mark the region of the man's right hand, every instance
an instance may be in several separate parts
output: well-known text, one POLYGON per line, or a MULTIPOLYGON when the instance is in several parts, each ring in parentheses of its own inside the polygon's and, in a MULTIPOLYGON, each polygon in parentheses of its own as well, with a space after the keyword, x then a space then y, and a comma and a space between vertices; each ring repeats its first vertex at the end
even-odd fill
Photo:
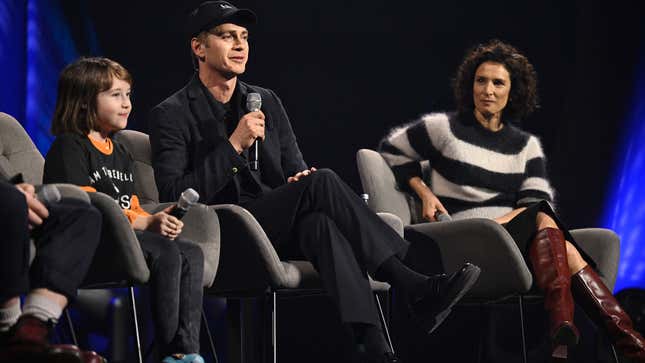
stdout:
POLYGON ((22 192, 25 196, 28 208, 28 212, 29 228, 31 229, 42 224, 43 220, 49 216, 49 213, 45 205, 36 198, 35 189, 33 185, 25 183, 16 184, 16 188, 22 192))
POLYGON ((262 111, 255 111, 246 114, 241 118, 236 128, 228 139, 239 155, 244 150, 250 147, 257 138, 264 140, 265 134, 265 116, 262 111))

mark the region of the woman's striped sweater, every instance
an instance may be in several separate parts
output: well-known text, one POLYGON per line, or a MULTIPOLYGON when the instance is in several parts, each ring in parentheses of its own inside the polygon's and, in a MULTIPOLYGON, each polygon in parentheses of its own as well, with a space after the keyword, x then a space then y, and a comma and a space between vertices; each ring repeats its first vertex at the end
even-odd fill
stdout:
POLYGON ((408 183, 412 177, 426 175, 425 181, 454 219, 477 217, 495 218, 503 215, 516 208, 528 205, 541 200, 553 201, 554 192, 547 178, 545 157, 538 138, 507 123, 497 133, 486 129, 472 117, 458 118, 455 114, 433 113, 424 116, 419 120, 395 129, 381 142, 379 151, 391 167, 401 189, 413 193, 408 183))

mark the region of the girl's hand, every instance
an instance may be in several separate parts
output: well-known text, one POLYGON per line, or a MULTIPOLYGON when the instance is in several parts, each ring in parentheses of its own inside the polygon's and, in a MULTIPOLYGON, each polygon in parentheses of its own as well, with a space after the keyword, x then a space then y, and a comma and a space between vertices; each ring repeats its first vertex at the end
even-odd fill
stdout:
POLYGON ((180 234, 184 225, 182 221, 168 214, 168 213, 174 206, 174 205, 167 208, 162 211, 152 215, 147 218, 150 218, 147 230, 161 234, 163 236, 173 240, 180 234))

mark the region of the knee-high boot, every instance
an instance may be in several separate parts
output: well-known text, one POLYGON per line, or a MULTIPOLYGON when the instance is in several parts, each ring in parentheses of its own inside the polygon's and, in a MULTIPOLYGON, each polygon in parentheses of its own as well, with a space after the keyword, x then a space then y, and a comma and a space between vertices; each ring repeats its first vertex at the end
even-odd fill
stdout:
POLYGON ((593 319, 597 324, 606 328, 611 339, 614 343, 621 354, 632 359, 636 362, 645 362, 645 341, 641 335, 634 329, 632 321, 596 273, 590 266, 587 266, 574 275, 572 279, 572 291, 578 305, 582 307, 589 317, 593 319))
POLYGON ((578 331, 573 322, 574 305, 571 290, 571 281, 567 258, 565 240, 561 230, 554 228, 546 228, 537 232, 533 242, 530 247, 530 260, 532 264, 535 280, 539 288, 543 290, 545 297, 544 305, 550 317, 549 331, 554 347, 553 355, 562 358, 566 358, 566 347, 577 344, 579 336, 578 331))

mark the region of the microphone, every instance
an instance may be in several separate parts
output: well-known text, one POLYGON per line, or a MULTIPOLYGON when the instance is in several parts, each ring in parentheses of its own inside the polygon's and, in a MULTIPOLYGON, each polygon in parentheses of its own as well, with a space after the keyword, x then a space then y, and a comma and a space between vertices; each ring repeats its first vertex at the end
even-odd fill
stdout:
POLYGON ((452 220, 452 217, 447 213, 445 213, 437 209, 434 216, 437 222, 441 222, 450 221, 452 220))
MULTIPOLYGON (((246 101, 246 107, 249 112, 253 112, 261 110, 262 101, 260 93, 248 93, 246 101)), ((259 168, 259 162, 258 158, 259 154, 259 146, 260 140, 256 139, 252 145, 250 149, 249 155, 250 169, 256 172, 259 168)))
POLYGON ((59 189, 55 185, 45 184, 39 190, 36 194, 36 198, 40 201, 45 205, 48 206, 58 202, 61 200, 61 195, 59 189))
POLYGON ((179 219, 183 218, 183 217, 193 205, 197 203, 199 199, 199 195, 193 188, 189 188, 181 193, 180 197, 175 206, 169 213, 171 215, 179 219))

